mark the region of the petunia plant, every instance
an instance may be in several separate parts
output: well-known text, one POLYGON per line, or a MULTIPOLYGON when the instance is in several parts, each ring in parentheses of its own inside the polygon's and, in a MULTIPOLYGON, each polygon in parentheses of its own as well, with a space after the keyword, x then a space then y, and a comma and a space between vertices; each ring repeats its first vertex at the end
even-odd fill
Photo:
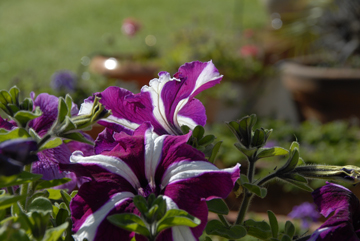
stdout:
POLYGON ((246 116, 238 120, 226 123, 234 135, 234 143, 240 154, 247 158, 247 171, 240 170, 240 163, 228 168, 220 168, 214 164, 221 142, 213 135, 206 133, 206 114, 204 106, 195 96, 201 92, 220 83, 223 77, 212 62, 194 62, 183 64, 173 76, 166 72, 160 72, 159 77, 152 80, 136 94, 122 88, 112 86, 85 99, 79 111, 69 95, 58 97, 43 93, 20 100, 18 87, 0 91, 0 188, 0 240, 67 240, 91 240, 168 241, 215 240, 215 236, 230 240, 239 240, 249 235, 261 240, 283 241, 300 240, 359 240, 359 225, 358 218, 359 200, 347 189, 337 184, 329 183, 312 193, 321 214, 327 217, 334 211, 334 215, 312 234, 299 235, 289 220, 282 229, 274 212, 268 210, 268 220, 247 219, 246 214, 254 196, 258 196, 266 201, 267 187, 273 179, 312 192, 308 179, 324 179, 328 181, 355 184, 360 182, 360 167, 350 166, 307 165, 300 155, 300 145, 295 141, 285 148, 266 143, 273 130, 255 127, 257 119, 255 115, 246 116), (284 159, 283 165, 268 171, 266 176, 255 176, 258 160, 276 156, 284 159), (224 200, 232 191, 238 197, 240 205, 236 220, 232 222, 228 219, 229 208, 224 200), (96 123, 105 127, 95 140, 85 133, 96 123), (217 219, 209 218, 209 211, 217 214, 217 219))

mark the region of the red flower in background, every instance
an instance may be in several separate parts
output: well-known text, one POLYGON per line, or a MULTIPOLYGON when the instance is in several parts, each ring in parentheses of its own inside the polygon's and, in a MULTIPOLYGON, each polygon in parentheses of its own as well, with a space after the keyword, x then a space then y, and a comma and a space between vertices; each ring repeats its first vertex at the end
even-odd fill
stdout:
POLYGON ((125 18, 122 25, 122 32, 126 35, 130 37, 134 36, 140 29, 141 27, 140 23, 136 20, 132 18, 125 18))

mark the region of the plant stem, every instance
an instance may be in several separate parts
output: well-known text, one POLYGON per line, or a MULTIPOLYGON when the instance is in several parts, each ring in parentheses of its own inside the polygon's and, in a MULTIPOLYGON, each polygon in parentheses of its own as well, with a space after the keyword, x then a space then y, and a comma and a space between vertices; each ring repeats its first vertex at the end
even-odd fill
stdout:
POLYGON ((219 214, 218 215, 218 216, 220 220, 225 226, 229 228, 230 226, 231 228, 231 226, 224 216, 219 214))
MULTIPOLYGON (((20 195, 27 195, 28 193, 29 183, 25 183, 20 186, 20 195)), ((24 171, 31 172, 31 167, 32 165, 30 164, 25 166, 24 167, 24 171)), ((21 205, 24 210, 27 210, 25 209, 26 203, 26 201, 28 200, 24 200, 20 202, 21 205)))
MULTIPOLYGON (((253 196, 246 188, 243 195, 243 197, 242 202, 240 208, 237 219, 235 223, 235 225, 240 224, 244 221, 245 215, 247 211, 251 200, 253 196)), ((247 172, 247 176, 250 184, 252 182, 255 170, 255 159, 251 157, 248 157, 248 162, 249 164, 247 172)))

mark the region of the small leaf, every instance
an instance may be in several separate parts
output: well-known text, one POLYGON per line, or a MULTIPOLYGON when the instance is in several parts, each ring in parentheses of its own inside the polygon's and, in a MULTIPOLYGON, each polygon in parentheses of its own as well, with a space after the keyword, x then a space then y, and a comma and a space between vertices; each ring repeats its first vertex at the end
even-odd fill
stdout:
POLYGON ((78 195, 78 190, 75 190, 71 192, 70 196, 73 198, 74 198, 77 193, 78 195))
POLYGON ((243 183, 245 184, 242 184, 244 188, 245 187, 247 189, 251 192, 262 198, 264 198, 267 194, 267 189, 263 187, 260 187, 254 184, 247 183, 243 183))
POLYGON ((142 214, 144 214, 148 212, 148 208, 146 199, 141 195, 138 195, 133 198, 133 202, 134 204, 142 214))
POLYGON ((280 168, 277 171, 278 174, 282 174, 290 172, 295 168, 298 163, 299 159, 299 152, 297 148, 293 148, 295 149, 291 151, 290 156, 285 164, 280 168))
POLYGON ((62 123, 65 119, 66 115, 67 117, 68 112, 68 108, 64 99, 65 98, 60 97, 59 99, 58 108, 58 115, 57 119, 58 123, 62 123))
POLYGON ((282 236, 281 241, 291 241, 292 240, 289 236, 285 234, 284 236, 283 234, 283 238, 282 236))
POLYGON ((43 197, 40 197, 36 198, 29 204, 28 209, 29 212, 39 212, 44 214, 44 215, 48 213, 52 213, 52 209, 53 210, 51 202, 50 203, 49 199, 43 197))
POLYGON ((286 179, 291 179, 298 182, 308 183, 308 180, 304 177, 301 175, 297 173, 290 173, 292 174, 285 175, 286 179))
POLYGON ((66 222, 61 225, 47 230, 46 231, 46 232, 43 240, 50 241, 55 241, 59 240, 59 237, 60 239, 63 233, 64 233, 68 226, 69 225, 68 222, 66 222))
POLYGON ((23 128, 16 128, 16 129, 9 131, 5 133, 0 133, 0 142, 2 142, 10 139, 21 138, 26 138, 30 137, 30 136, 27 131, 23 128))
POLYGON ((62 224, 66 222, 66 220, 69 216, 69 214, 70 214, 68 210, 61 208, 60 208, 57 213, 56 218, 56 224, 57 226, 62 224))
POLYGON ((46 189, 49 193, 49 197, 47 198, 54 200, 58 200, 62 198, 60 191, 61 193, 61 189, 46 189))
POLYGON ((206 201, 208 207, 208 211, 223 215, 227 215, 229 213, 229 209, 227 205, 224 201, 225 200, 217 198, 215 199, 211 199, 213 200, 206 201))
POLYGON ((24 200, 26 197, 26 195, 12 196, 14 195, 4 195, 0 196, 0 210, 2 210, 10 207, 15 203, 19 201, 24 200))
POLYGON ((47 149, 51 149, 59 146, 63 143, 61 139, 62 138, 53 138, 55 139, 51 139, 43 144, 39 149, 39 151, 41 151, 47 149))
POLYGON ((126 230, 140 234, 145 236, 148 237, 150 236, 150 233, 145 224, 143 220, 138 216, 134 214, 128 213, 123 213, 121 214, 117 214, 107 217, 107 220, 116 226, 117 226, 126 230))
POLYGON ((0 93, 0 102, 4 104, 5 105, 10 104, 12 103, 12 99, 10 94, 5 90, 1 90, 0 93))
POLYGON ((200 125, 199 125, 195 127, 193 131, 192 136, 196 138, 198 140, 202 139, 205 132, 204 128, 200 125))
POLYGON ((289 236, 289 237, 293 237, 295 233, 295 227, 292 223, 291 221, 286 221, 285 226, 285 234, 289 236))
POLYGON ((70 209, 69 205, 70 206, 71 197, 68 193, 63 190, 60 191, 63 201, 65 202, 65 203, 68 209, 69 211, 70 209))
POLYGON ((38 108, 35 109, 38 111, 33 112, 25 110, 21 110, 16 112, 14 116, 14 120, 15 118, 17 122, 21 124, 24 128, 29 121, 34 119, 42 115, 42 113, 40 109, 38 108))
POLYGON ((225 227, 223 223, 222 223, 218 220, 212 220, 207 223, 205 230, 208 235, 217 235, 223 237, 227 239, 239 239, 245 236, 246 236, 246 229, 242 226, 241 225, 237 225, 229 227, 225 227))
POLYGON ((263 148, 259 149, 259 151, 257 155, 257 159, 265 158, 275 156, 283 156, 288 154, 289 153, 288 150, 285 149, 281 147, 275 147, 271 148, 263 148))
POLYGON ((67 116, 70 117, 71 117, 71 112, 73 101, 70 95, 68 94, 66 94, 65 99, 65 100, 68 110, 67 116))
POLYGON ((200 219, 197 218, 191 215, 185 211, 184 210, 174 209, 170 209, 165 213, 164 217, 157 222, 157 233, 161 232, 161 231, 174 226, 183 226, 194 227, 198 226, 201 222, 200 219))
POLYGON ((40 182, 36 187, 37 190, 44 189, 61 185, 66 183, 72 180, 71 178, 63 178, 61 179, 45 180, 41 180, 40 182))
POLYGON ((206 136, 199 140, 198 143, 200 145, 207 145, 212 143, 216 138, 214 135, 206 135, 206 136))
POLYGON ((270 225, 263 221, 261 222, 257 222, 253 220, 248 220, 244 222, 246 230, 247 230, 247 234, 262 240, 266 240, 271 238, 272 236, 270 225))
POLYGON ((277 238, 278 237, 279 227, 277 219, 275 215, 272 211, 269 210, 267 211, 270 225, 272 233, 273 238, 277 238))
POLYGON ((184 135, 185 134, 189 133, 190 129, 191 128, 185 125, 182 125, 181 128, 182 131, 184 135))
POLYGON ((85 138, 81 133, 77 132, 72 132, 74 133, 69 133, 62 135, 62 137, 73 140, 85 143, 92 145, 93 145, 95 144, 91 141, 85 138))
POLYGON ((249 148, 244 147, 241 143, 236 143, 233 145, 245 155, 248 157, 252 157, 256 152, 258 149, 257 147, 249 148))
POLYGON ((290 147, 290 151, 294 151, 295 149, 295 148, 299 150, 300 148, 299 143, 295 141, 293 142, 292 143, 290 147))
POLYGON ((0 176, 0 188, 2 188, 12 186, 19 185, 35 181, 41 178, 43 176, 39 174, 35 174, 23 171, 18 175, 11 176, 7 177, 4 176, 0 176))
POLYGON ((10 96, 11 94, 12 103, 16 105, 19 105, 19 95, 20 91, 18 87, 17 89, 17 86, 13 86, 9 91, 10 96))
POLYGON ((265 131, 262 129, 256 129, 254 133, 252 138, 252 142, 251 145, 254 146, 258 147, 262 146, 265 142, 265 131))
POLYGON ((211 155, 208 160, 209 162, 214 163, 216 156, 220 149, 222 142, 223 141, 220 141, 216 143, 213 147, 211 155))

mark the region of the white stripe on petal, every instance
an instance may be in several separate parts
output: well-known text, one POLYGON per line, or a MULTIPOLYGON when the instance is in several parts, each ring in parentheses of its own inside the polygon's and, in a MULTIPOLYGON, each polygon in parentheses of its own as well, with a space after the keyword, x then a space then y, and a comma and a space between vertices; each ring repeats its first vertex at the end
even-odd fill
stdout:
POLYGON ((134 197, 134 194, 130 192, 124 192, 120 193, 114 194, 108 202, 95 212, 87 217, 83 224, 81 226, 79 230, 73 236, 76 241, 83 241, 84 238, 89 239, 87 240, 92 241, 95 237, 97 230, 98 227, 112 209, 116 206, 120 204, 130 198, 134 197))
POLYGON ((161 97, 161 93, 165 84, 170 81, 179 81, 179 80, 175 78, 171 78, 169 73, 165 72, 163 72, 159 75, 159 79, 154 78, 156 79, 151 80, 149 84, 151 86, 143 86, 141 90, 145 92, 149 92, 153 107, 153 114, 156 119, 159 123, 168 133, 173 134, 177 134, 172 131, 172 130, 166 117, 165 108, 164 102, 163 101, 161 97))
POLYGON ((129 121, 129 120, 121 118, 118 118, 113 115, 110 115, 109 117, 101 119, 101 121, 105 121, 105 122, 118 124, 130 130, 134 130, 138 128, 140 125, 141 124, 134 123, 129 121))
POLYGON ((185 125, 189 127, 193 130, 198 124, 194 122, 194 120, 188 117, 183 116, 179 115, 177 115, 177 121, 173 123, 176 123, 177 124, 179 128, 183 125, 185 125))
POLYGON ((181 180, 190 178, 195 177, 207 172, 220 171, 225 171, 228 169, 224 169, 220 170, 214 165, 209 162, 203 161, 180 161, 168 167, 163 176, 162 182, 161 185, 161 189, 162 189, 167 185, 170 183, 181 180))
MULTIPOLYGON (((171 228, 173 241, 195 241, 197 240, 193 235, 190 228, 186 226, 176 226, 171 228)), ((165 199, 167 207, 167 210, 174 209, 179 209, 177 205, 171 198, 167 196, 163 196, 164 200, 165 199)))
POLYGON ((80 151, 75 151, 70 158, 70 161, 73 162, 81 164, 94 164, 103 168, 110 172, 118 175, 124 178, 136 189, 140 187, 140 183, 138 179, 130 167, 124 162, 120 159, 112 156, 98 155, 96 155, 84 157, 82 152, 80 151))
POLYGON ((145 150, 145 173, 146 177, 149 182, 150 186, 151 184, 155 185, 154 180, 156 170, 161 158, 163 143, 167 135, 163 135, 159 137, 154 133, 147 133, 146 131, 145 137, 146 141, 145 150))
POLYGON ((78 114, 79 115, 85 115, 90 114, 92 109, 93 103, 94 102, 85 102, 81 104, 80 110, 78 114))

